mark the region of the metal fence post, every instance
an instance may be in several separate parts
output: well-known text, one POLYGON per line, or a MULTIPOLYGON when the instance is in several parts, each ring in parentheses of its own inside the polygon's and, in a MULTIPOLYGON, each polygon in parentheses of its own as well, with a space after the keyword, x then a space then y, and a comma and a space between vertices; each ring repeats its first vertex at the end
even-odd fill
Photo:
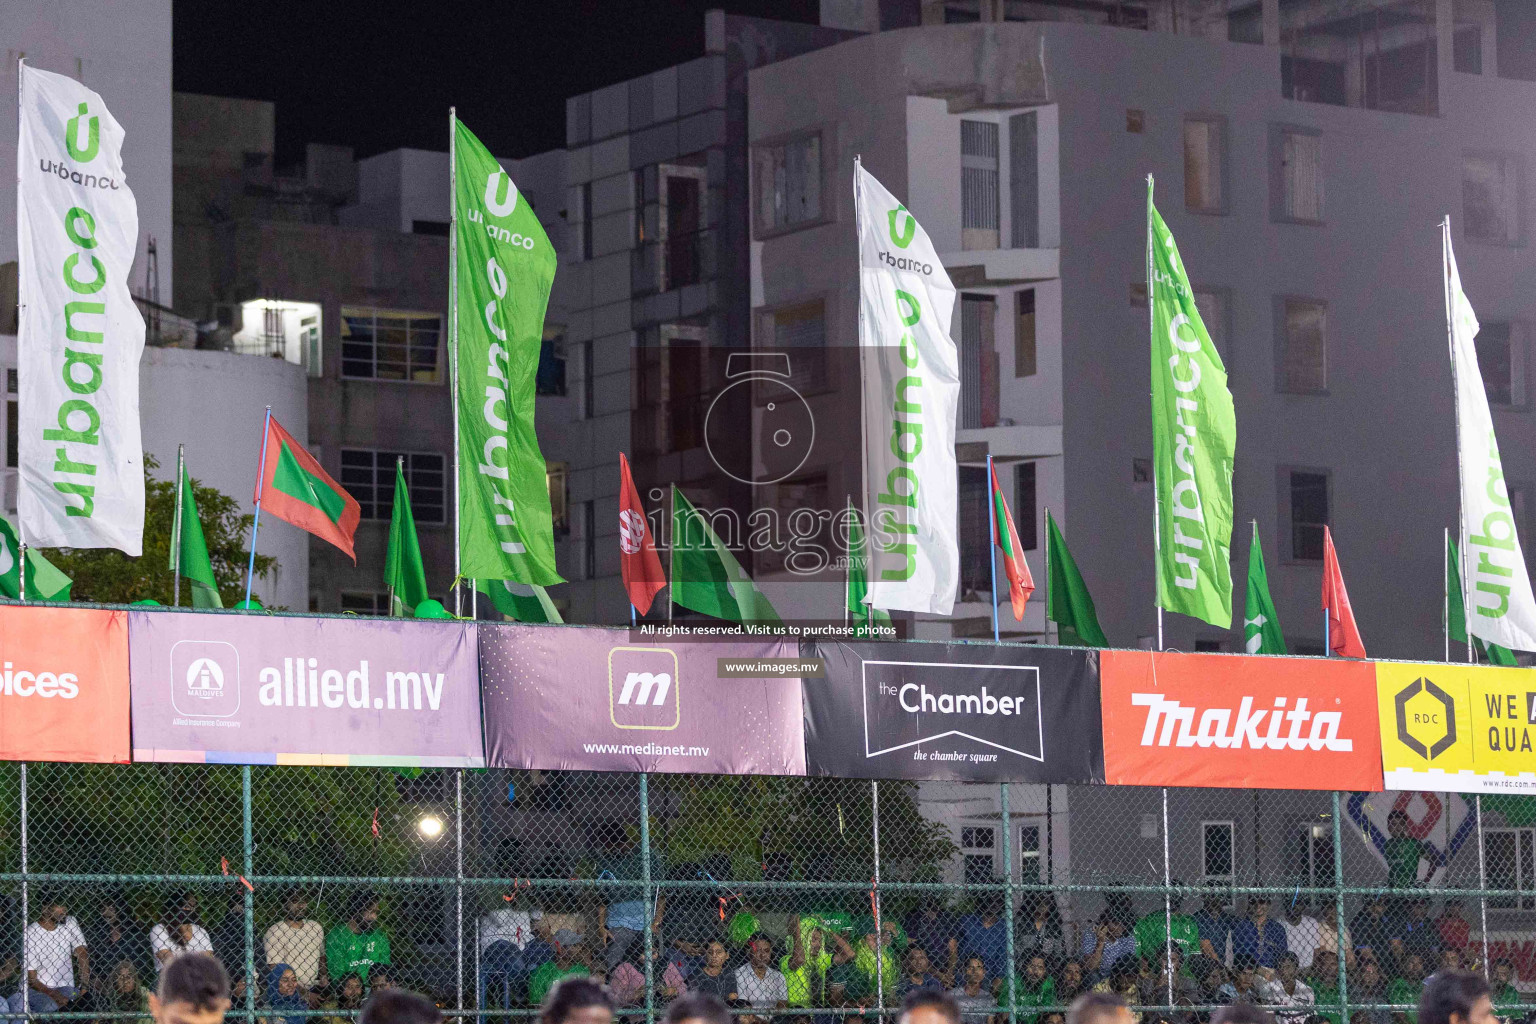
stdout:
POLYGON ((1009 968, 1006 984, 1009 1024, 1017 1024, 1017 1002, 1016 983, 1017 969, 1015 939, 1015 916, 1013 910, 1013 889, 1011 847, 1012 841, 1010 794, 1009 783, 1001 782, 1001 810, 1005 907, 1005 936, 1007 961, 1009 968))
POLYGON ((1484 836, 1484 823, 1481 802, 1481 793, 1475 795, 1475 813, 1477 817, 1476 825, 1478 841, 1479 898, 1480 904, 1482 944, 1482 968, 1485 981, 1490 978, 1487 906, 1487 887, 1484 836))
POLYGON ((27 981, 28 948, 27 931, 30 916, 29 905, 29 882, 28 878, 29 864, 28 811, 28 766, 26 762, 20 762, 20 847, 22 938, 21 946, 22 950, 21 973, 22 1010, 25 1017, 30 1018, 30 986, 27 981))
MULTIPOLYGON (((254 908, 253 893, 248 883, 244 887, 243 899, 244 911, 246 993, 246 1017, 248 1022, 254 1022, 256 979, 254 957, 254 908)), ((242 769, 242 815, 243 873, 246 880, 255 874, 253 864, 253 828, 252 767, 246 764, 242 769)))
POLYGON ((1168 796, 1167 787, 1161 787, 1164 873, 1163 877, 1165 912, 1165 966, 1167 1005, 1172 1013, 1174 1005, 1174 983, 1172 959, 1173 938, 1171 925, 1172 897, 1171 861, 1169 831, 1168 796))
POLYGON ((1334 868, 1334 880, 1337 976, 1339 991, 1340 1024, 1349 1024, 1346 960, 1346 930, 1344 916, 1343 864, 1342 836, 1340 818, 1340 794, 1335 790, 1332 795, 1332 833, 1334 868))
POLYGON ((652 887, 652 871, 650 842, 648 773, 641 772, 639 779, 641 873, 643 904, 643 941, 646 995, 646 1024, 652 1024, 655 1015, 653 919, 655 902, 652 887))
POLYGON ((456 825, 456 983, 457 1010, 464 1010, 464 930, 463 926, 464 896, 463 768, 455 769, 456 787, 455 821, 456 825))
MULTIPOLYGON (((875 956, 877 989, 877 1007, 883 1011, 884 1007, 884 988, 883 967, 885 954, 881 904, 879 888, 880 876, 880 843, 879 818, 878 780, 871 779, 873 863, 872 899, 876 936, 875 956)), ((883 1012, 878 1017, 883 1020, 883 1012)))

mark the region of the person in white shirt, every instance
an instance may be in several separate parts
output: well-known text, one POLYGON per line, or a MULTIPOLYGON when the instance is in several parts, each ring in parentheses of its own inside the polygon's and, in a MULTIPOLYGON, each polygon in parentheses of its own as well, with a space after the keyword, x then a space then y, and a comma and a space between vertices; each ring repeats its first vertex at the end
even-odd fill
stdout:
POLYGON ((1313 915, 1310 905, 1304 905, 1294 899, 1288 904, 1285 919, 1281 922, 1286 934, 1288 950, 1296 954, 1302 971, 1310 970, 1315 952, 1320 945, 1323 931, 1320 921, 1313 915))
POLYGON ((1295 953, 1287 951, 1279 956, 1276 970, 1258 968, 1263 980, 1258 988, 1259 1002, 1266 1005, 1305 1008, 1299 1013, 1276 1012, 1276 1018, 1282 1024, 1303 1024, 1311 1014, 1310 1010, 1315 1004, 1315 995, 1313 989, 1298 978, 1298 959, 1295 953))
POLYGON ((154 925, 150 932, 150 945, 157 972, 163 972, 167 964, 180 957, 194 952, 213 953, 213 947, 208 933, 197 921, 197 900, 193 894, 183 894, 166 902, 162 922, 154 925))
POLYGON ((48 900, 38 921, 27 926, 24 933, 24 974, 22 988, 6 1001, 11 1013, 20 1014, 29 1009, 33 1013, 45 1013, 63 1009, 90 984, 89 958, 86 941, 76 919, 68 915, 67 907, 61 900, 48 900), (75 969, 78 965, 78 986, 75 969))
POLYGON ((307 918, 309 903, 307 896, 300 890, 295 889, 288 894, 284 904, 284 918, 267 929, 264 936, 265 962, 269 971, 278 964, 286 964, 293 970, 298 983, 308 999, 318 1008, 319 999, 312 991, 316 985, 325 981, 325 935, 323 926, 317 921, 307 918))
MULTIPOLYGON (((769 966, 772 955, 772 942, 765 934, 757 933, 748 943, 748 962, 740 966, 735 973, 734 986, 730 999, 743 1001, 756 1010, 784 1009, 788 1004, 787 982, 782 973, 769 966)), ((740 1017, 741 1024, 760 1024, 769 1020, 768 1015, 740 1017)))

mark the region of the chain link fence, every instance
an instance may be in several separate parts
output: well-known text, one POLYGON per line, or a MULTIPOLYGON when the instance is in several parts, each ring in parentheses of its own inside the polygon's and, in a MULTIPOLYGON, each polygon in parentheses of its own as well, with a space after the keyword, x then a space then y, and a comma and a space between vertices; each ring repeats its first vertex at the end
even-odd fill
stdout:
POLYGON ((602 976, 628 1020, 650 1022, 683 989, 720 993, 747 1024, 871 1024, 923 985, 954 991, 968 1024, 1058 1024, 1075 994, 1094 987, 1121 992, 1149 1024, 1193 1024, 1238 997, 1272 1007, 1283 1024, 1411 1024, 1422 978, 1449 966, 1487 972, 1501 1016, 1523 1019, 1536 1005, 1536 798, 863 781, 819 778, 664 776, 493 770, 402 772, 373 768, 145 764, 122 766, 0 763, 0 1003, 0 1018, 141 1019, 158 970, 186 950, 211 950, 236 978, 234 1017, 276 1024, 348 1020, 371 990, 393 985, 422 991, 475 1023, 531 1016, 553 982, 570 973, 602 976))

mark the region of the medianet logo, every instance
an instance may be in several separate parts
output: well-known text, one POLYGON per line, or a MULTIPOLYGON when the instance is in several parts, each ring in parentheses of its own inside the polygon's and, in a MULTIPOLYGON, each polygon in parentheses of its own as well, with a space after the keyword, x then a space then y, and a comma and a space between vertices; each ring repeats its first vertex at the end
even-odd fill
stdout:
POLYGON ((1338 711, 1309 711, 1307 698, 1275 697, 1272 709, 1254 709, 1255 698, 1243 696, 1235 716, 1231 707, 1200 708, 1186 705, 1157 693, 1131 693, 1132 705, 1149 708, 1140 742, 1142 746, 1167 746, 1231 749, 1318 751, 1350 752, 1354 749, 1352 739, 1339 737, 1343 714, 1338 711))
POLYGON ((676 729, 681 722, 679 665, 676 654, 671 649, 656 647, 613 647, 608 655, 610 721, 618 729, 668 731, 676 729))

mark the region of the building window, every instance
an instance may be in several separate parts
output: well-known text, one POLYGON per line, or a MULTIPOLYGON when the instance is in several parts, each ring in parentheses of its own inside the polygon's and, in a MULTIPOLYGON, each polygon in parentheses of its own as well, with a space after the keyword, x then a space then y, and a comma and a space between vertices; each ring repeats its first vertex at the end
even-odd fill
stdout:
POLYGON ((579 382, 577 418, 582 419, 590 419, 594 417, 595 397, 594 349, 594 342, 589 341, 579 344, 578 349, 579 362, 578 367, 579 382))
POLYGON ((1286 878, 1296 884, 1311 887, 1327 887, 1334 884, 1334 856, 1331 827, 1323 824, 1306 823, 1301 825, 1291 840, 1282 851, 1282 861, 1286 878))
POLYGON ((1507 322, 1483 323, 1475 339, 1478 364, 1489 404, 1520 408, 1526 405, 1526 344, 1524 334, 1519 325, 1507 322))
POLYGON ((1228 338, 1228 322, 1229 298, 1226 290, 1196 289, 1192 293, 1202 321, 1218 354, 1225 365, 1229 361, 1228 338))
POLYGON ((387 593, 358 592, 344 591, 340 593, 340 606, 342 612, 350 612, 361 615, 386 616, 390 614, 390 601, 387 593))
POLYGON ((579 249, 582 260, 591 260, 593 256, 593 227, 592 204, 592 187, 590 182, 584 182, 579 189, 579 222, 580 228, 579 249))
POLYGON ((546 338, 541 342, 539 360, 536 372, 536 394, 544 396, 563 396, 567 394, 567 377, 564 335, 559 334, 552 338, 546 338))
POLYGON ((1222 640, 1212 639, 1196 639, 1194 642, 1194 650, 1197 652, 1218 652, 1222 651, 1224 646, 1222 640))
POLYGON ((999 227, 1000 220, 999 179, 999 130, 997 124, 983 121, 961 120, 962 176, 961 182, 962 250, 995 250, 1000 246, 999 227))
POLYGON ((991 542, 986 469, 979 467, 961 465, 958 469, 957 513, 959 518, 961 567, 960 590, 962 600, 982 600, 981 594, 990 594, 991 542))
POLYGON ((787 355, 789 362, 789 385, 802 394, 825 390, 827 381, 826 314, 824 298, 817 299, 761 312, 758 319, 757 348, 779 350, 787 355))
POLYGON ((1032 461, 1018 463, 1015 468, 1015 503, 1014 514, 1021 547, 1025 551, 1037 550, 1038 544, 1037 521, 1037 482, 1036 463, 1032 461))
POLYGON ((1225 174, 1225 128, 1222 119, 1209 117, 1186 118, 1184 125, 1184 167, 1186 208, 1193 212, 1218 214, 1226 212, 1224 180, 1225 174))
POLYGON ((342 377, 439 384, 442 380, 440 354, 442 335, 442 319, 439 314, 344 307, 341 312, 341 343, 342 377))
POLYGON ((1037 825, 1021 825, 1019 830, 1020 840, 1019 848, 1020 854, 1020 880, 1025 883, 1037 883, 1043 879, 1042 865, 1042 829, 1037 825))
POLYGON ((668 291, 699 283, 703 278, 703 258, 704 222, 703 203, 707 182, 707 170, 702 167, 666 165, 660 169, 662 212, 660 220, 663 234, 660 290, 668 291))
POLYGON ((1280 300, 1281 330, 1281 352, 1278 383, 1280 392, 1298 394, 1319 394, 1327 392, 1326 359, 1326 303, 1314 300, 1288 297, 1280 300))
POLYGON ((1034 248, 1039 246, 1039 199, 1038 114, 1034 110, 1009 117, 1011 217, 1011 245, 1015 248, 1034 248))
POLYGON ((1482 34, 1480 25, 1457 27, 1453 37, 1453 69, 1458 72, 1479 75, 1483 74, 1482 49, 1482 34))
POLYGON ((404 458, 404 469, 413 517, 418 524, 441 524, 445 522, 447 478, 444 455, 433 453, 411 453, 343 448, 340 453, 341 469, 340 484, 359 502, 362 519, 389 521, 392 516, 397 458, 404 458))
POLYGON ((998 417, 998 358, 995 341, 996 299, 991 295, 961 294, 960 374, 961 378, 960 428, 978 428, 996 426, 998 417))
POLYGON ((754 171, 757 194, 757 229, 759 236, 818 222, 822 219, 822 157, 821 134, 814 133, 777 143, 758 146, 754 151, 754 171))
POLYGON ((1291 469, 1282 471, 1288 485, 1286 489, 1289 496, 1289 515, 1288 560, 1300 562, 1321 562, 1324 556, 1324 532, 1329 523, 1329 478, 1327 472, 1291 469))
POLYGON ((1292 129, 1278 129, 1278 161, 1277 220, 1318 224, 1323 220, 1324 196, 1321 161, 1321 135, 1311 131, 1292 129))
POLYGON ((1536 851, 1536 828, 1489 828, 1485 830, 1487 883, 1489 888, 1504 890, 1521 890, 1518 896, 1489 897, 1488 904, 1489 908, 1531 910, 1536 908, 1536 851))
POLYGON ((568 468, 564 462, 548 462, 546 466, 546 476, 551 508, 553 531, 556 536, 564 537, 570 534, 570 522, 568 508, 568 468))
POLYGON ((996 880, 996 829, 991 826, 961 826, 961 844, 966 885, 982 885, 991 883, 996 880))
POLYGON ((1207 882, 1231 883, 1235 877, 1235 824, 1231 821, 1207 821, 1201 823, 1202 853, 1202 879, 1207 882))
POLYGON ((580 570, 582 579, 595 579, 597 572, 597 558, 595 502, 590 500, 582 502, 580 520, 581 554, 580 570))
POLYGON ((1499 154, 1465 154, 1462 159, 1463 173, 1464 234, 1468 239, 1497 244, 1516 244, 1521 238, 1521 225, 1519 191, 1519 165, 1515 156, 1499 154))
POLYGON ((1015 293, 1015 378, 1032 376, 1037 373, 1036 294, 1035 289, 1025 289, 1015 293))

